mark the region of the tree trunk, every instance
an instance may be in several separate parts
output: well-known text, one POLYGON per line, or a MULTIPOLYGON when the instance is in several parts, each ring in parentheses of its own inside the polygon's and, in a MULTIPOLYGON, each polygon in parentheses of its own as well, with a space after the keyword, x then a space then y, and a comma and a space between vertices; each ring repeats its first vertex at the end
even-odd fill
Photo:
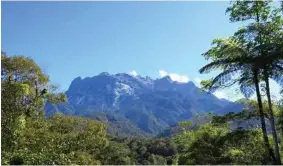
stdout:
MULTIPOLYGON (((256 92, 258 103, 260 115, 262 128, 263 136, 265 144, 266 147, 268 151, 270 156, 274 162, 274 164, 278 163, 275 161, 277 161, 274 154, 273 150, 270 146, 268 139, 268 137, 266 127, 264 115, 262 102, 260 93, 259 84, 258 76, 259 72, 256 68, 253 73, 254 81, 256 88, 256 92)), ((258 25, 260 22, 259 12, 260 11, 256 10, 256 21, 258 25)), ((259 28, 259 44, 262 45, 262 42, 261 31, 259 28)), ((260 52, 263 56, 263 53, 262 49, 260 49, 260 52)), ((258 1, 255 1, 256 5, 258 5, 258 1)))
POLYGON ((274 118, 274 116, 272 106, 270 91, 269 82, 268 74, 265 68, 264 73, 264 78, 266 85, 266 91, 268 102, 270 118, 271 128, 272 130, 272 134, 275 146, 274 149, 275 147, 276 164, 281 165, 280 152, 279 153, 278 139, 276 129, 274 118))
POLYGON ((274 153, 271 147, 270 146, 267 133, 265 121, 263 110, 263 106, 261 98, 259 84, 258 75, 258 71, 254 71, 253 75, 254 83, 256 88, 256 92, 258 104, 260 116, 261 124, 261 128, 263 133, 263 137, 266 148, 268 151, 271 158, 274 163, 276 163, 276 159, 274 155, 274 153))

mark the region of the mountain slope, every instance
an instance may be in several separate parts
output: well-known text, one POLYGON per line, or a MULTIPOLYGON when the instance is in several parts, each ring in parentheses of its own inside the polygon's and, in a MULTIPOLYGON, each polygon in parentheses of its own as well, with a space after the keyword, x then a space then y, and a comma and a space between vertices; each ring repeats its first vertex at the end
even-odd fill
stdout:
MULTIPOLYGON (((78 77, 73 80, 66 94, 68 99, 68 103, 56 105, 47 104, 45 109, 48 116, 58 112, 70 115, 97 118, 98 113, 104 113, 107 117, 112 116, 119 117, 119 126, 117 121, 111 124, 113 128, 121 127, 122 122, 128 127, 126 135, 132 132, 128 130, 134 130, 144 135, 145 133, 155 135, 180 121, 188 119, 196 115, 211 112, 219 114, 223 114, 232 111, 240 111, 242 107, 227 100, 219 99, 211 94, 205 93, 201 93, 199 88, 195 86, 192 82, 185 83, 173 82, 169 76, 154 80, 149 77, 133 76, 127 74, 121 73, 114 75, 105 72, 96 76, 84 78, 78 77)), ((115 120, 111 119, 107 122, 114 122, 115 120)))

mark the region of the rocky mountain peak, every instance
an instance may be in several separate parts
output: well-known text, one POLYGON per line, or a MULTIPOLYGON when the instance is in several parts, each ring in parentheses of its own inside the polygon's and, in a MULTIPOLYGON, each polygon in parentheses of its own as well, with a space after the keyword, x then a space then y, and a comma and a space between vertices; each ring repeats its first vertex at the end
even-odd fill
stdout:
POLYGON ((103 72, 98 75, 103 76, 109 76, 112 75, 107 72, 103 72))
POLYGON ((68 103, 54 107, 52 106, 46 106, 46 111, 50 114, 55 111, 59 110, 63 113, 82 116, 91 117, 98 112, 107 112, 107 114, 115 114, 129 121, 134 126, 148 133, 157 133, 163 130, 167 127, 180 121, 185 120, 197 114, 202 114, 210 112, 218 114, 222 114, 227 112, 240 110, 241 106, 235 104, 229 101, 218 98, 211 94, 201 93, 199 88, 192 82, 185 83, 181 83, 174 81, 168 76, 155 80, 149 77, 135 76, 125 73, 111 74, 104 72, 96 76, 83 78, 78 77, 73 80, 66 94, 68 99, 68 103))

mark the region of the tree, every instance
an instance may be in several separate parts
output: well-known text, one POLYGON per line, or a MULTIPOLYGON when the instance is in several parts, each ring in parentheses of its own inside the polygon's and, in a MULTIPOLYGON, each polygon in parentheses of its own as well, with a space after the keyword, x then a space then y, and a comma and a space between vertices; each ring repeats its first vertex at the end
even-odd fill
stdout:
POLYGON ((3 97, 2 98, 3 104, 1 105, 4 113, 11 113, 19 115, 24 114, 29 117, 33 116, 42 110, 42 106, 45 104, 46 100, 52 101, 53 103, 62 102, 66 100, 64 93, 56 93, 56 86, 49 84, 49 78, 41 69, 32 59, 21 56, 13 56, 9 57, 3 52, 1 52, 1 59, 2 57, 1 66, 1 79, 2 91, 3 97))
MULTIPOLYGON (((275 78, 282 86, 283 84, 283 65, 282 67, 278 65, 273 65, 274 62, 269 63, 271 64, 265 64, 264 67, 263 76, 264 74, 264 79, 266 86, 266 92, 268 101, 270 118, 271 125, 273 138, 275 143, 275 151, 277 159, 277 163, 280 164, 281 164, 280 154, 279 149, 279 145, 278 147, 279 142, 277 136, 276 128, 275 124, 274 115, 272 107, 271 95, 270 91, 269 78, 275 78), (279 67, 279 71, 278 69, 279 67), (275 70, 277 71, 274 71, 275 70)), ((282 56, 280 59, 283 60, 283 53, 282 56)))
POLYGON ((32 59, 21 56, 7 56, 5 52, 1 52, 1 95, 1 118, 2 146, 2 151, 13 151, 17 149, 19 140, 20 140, 26 125, 26 118, 32 117, 33 118, 37 118, 42 117, 43 113, 43 107, 47 99, 53 102, 61 102, 66 100, 64 93, 56 93, 55 87, 49 84, 49 79, 47 75, 43 73, 41 69, 32 59))
MULTIPOLYGON (((213 85, 223 81, 228 81, 224 79, 231 79, 231 73, 238 71, 242 71, 241 78, 235 81, 240 83, 241 92, 247 91, 250 95, 254 90, 251 86, 251 81, 255 86, 255 90, 257 95, 259 109, 261 113, 262 128, 264 135, 267 148, 269 146, 266 132, 259 86, 261 80, 265 81, 269 107, 270 120, 272 128, 272 133, 275 144, 276 161, 278 165, 281 163, 275 126, 271 100, 270 98, 269 79, 270 77, 282 83, 282 55, 282 19, 278 14, 278 10, 270 10, 271 8, 268 1, 236 1, 226 10, 230 15, 230 21, 234 22, 250 20, 254 21, 247 26, 241 29, 234 34, 234 36, 237 40, 233 44, 233 40, 224 42, 220 40, 215 42, 219 45, 205 54, 210 58, 214 56, 214 62, 213 62, 201 69, 201 72, 207 71, 211 68, 220 68, 224 71, 212 80, 207 82, 203 82, 203 84, 211 89, 213 85), (228 63, 235 65, 236 62, 239 67, 234 67, 235 71, 228 63), (225 53, 229 58, 224 59, 225 53), (240 66, 249 64, 249 67, 245 66, 240 66), (249 81, 249 76, 253 80, 249 81), (237 43, 243 43, 240 45, 237 43)), ((272 157, 274 159, 272 150, 269 150, 272 157)))
POLYGON ((108 147, 107 145, 107 149, 106 147, 102 156, 102 160, 103 164, 108 165, 127 165, 134 164, 135 162, 131 157, 131 152, 128 146, 123 143, 119 143, 114 141, 110 141, 108 147))
POLYGON ((258 68, 261 73, 257 73, 263 76, 262 78, 265 83, 265 87, 269 108, 270 119, 273 139, 275 143, 275 152, 276 156, 277 164, 281 164, 278 142, 275 123, 273 114, 271 97, 270 93, 269 78, 273 79, 283 86, 283 52, 282 46, 283 32, 282 30, 283 26, 283 22, 279 9, 270 10, 269 2, 257 2, 238 2, 237 4, 241 7, 237 9, 236 5, 233 6, 226 11, 230 12, 231 21, 239 21, 252 20, 254 21, 244 28, 242 30, 238 31, 236 35, 250 44, 255 46, 258 51, 257 59, 259 59, 253 63, 256 63, 258 68), (245 4, 249 4, 252 8, 244 8, 242 5, 245 4))
POLYGON ((23 130, 22 138, 18 142, 18 147, 16 151, 4 151, 2 158, 2 164, 13 164, 20 161, 26 165, 52 165, 50 164, 67 165, 77 164, 84 165, 94 165, 101 164, 99 156, 104 155, 105 149, 108 145, 108 141, 106 137, 106 126, 100 122, 97 122, 89 119, 59 115, 55 115, 49 119, 44 119, 26 118, 26 126, 23 130))
POLYGON ((214 40, 212 44, 216 45, 209 50, 203 54, 208 60, 212 60, 212 62, 206 65, 200 69, 200 73, 209 72, 214 69, 220 69, 222 72, 215 77, 210 80, 204 81, 201 82, 205 89, 209 89, 210 91, 214 91, 217 89, 225 87, 229 87, 235 84, 235 83, 239 83, 241 91, 247 99, 256 91, 257 97, 259 110, 260 114, 262 130, 266 148, 267 148, 272 159, 275 161, 274 154, 270 146, 268 139, 263 109, 262 101, 260 93, 259 80, 259 72, 260 70, 256 62, 260 62, 260 59, 255 59, 253 55, 257 53, 257 51, 253 45, 246 44, 244 41, 237 38, 234 36, 227 39, 218 39, 214 40))
POLYGON ((228 164, 228 157, 222 157, 222 146, 224 143, 222 138, 227 134, 228 130, 226 125, 215 127, 212 123, 208 123, 203 125, 198 126, 196 130, 186 131, 174 137, 174 140, 178 146, 179 156, 179 164, 183 165, 194 164, 228 164))
POLYGON ((230 160, 230 164, 242 164, 246 165, 257 164, 270 164, 267 157, 265 153, 264 143, 262 139, 262 132, 261 132, 257 130, 236 130, 229 133, 224 136, 225 143, 223 145, 223 156, 227 156, 230 160))

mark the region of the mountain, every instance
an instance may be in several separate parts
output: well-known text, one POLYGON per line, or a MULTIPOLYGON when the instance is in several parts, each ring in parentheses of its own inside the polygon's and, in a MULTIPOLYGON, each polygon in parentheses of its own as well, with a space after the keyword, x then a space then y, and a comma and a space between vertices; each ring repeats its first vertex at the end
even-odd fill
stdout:
POLYGON ((134 76, 123 73, 119 73, 114 75, 104 72, 96 76, 83 78, 78 77, 73 80, 69 88, 66 92, 68 103, 53 105, 49 103, 45 106, 47 117, 57 112, 69 115, 86 117, 96 119, 103 114, 109 125, 109 132, 115 130, 120 126, 118 132, 127 135, 134 135, 138 134, 145 135, 156 135, 164 130, 180 121, 190 119, 196 115, 205 114, 210 112, 218 114, 224 114, 232 111, 235 112, 242 110, 242 106, 223 99, 219 99, 213 95, 208 93, 201 93, 200 89, 192 82, 185 83, 181 83, 174 81, 168 76, 154 80, 149 77, 134 76), (123 128, 122 125, 128 126, 123 128))

